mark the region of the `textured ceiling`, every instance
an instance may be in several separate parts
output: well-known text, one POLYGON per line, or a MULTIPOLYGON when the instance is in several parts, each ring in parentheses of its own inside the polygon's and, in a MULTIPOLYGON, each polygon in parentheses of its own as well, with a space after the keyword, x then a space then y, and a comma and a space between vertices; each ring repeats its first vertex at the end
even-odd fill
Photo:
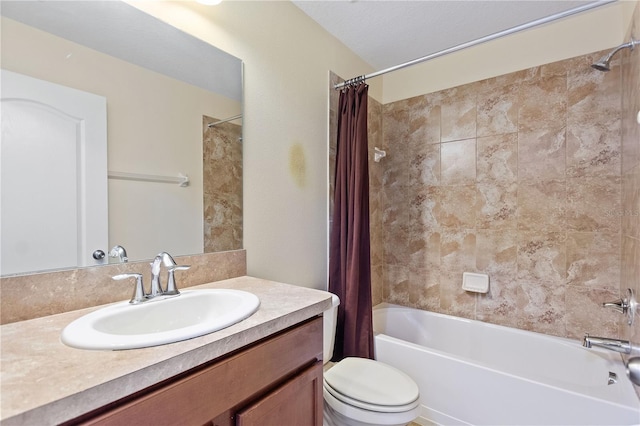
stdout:
POLYGON ((591 0, 574 1, 570 0, 503 0, 499 1, 477 0, 456 1, 450 0, 424 0, 420 1, 386 0, 339 0, 335 1, 296 0, 292 2, 377 70, 386 68, 406 62, 495 33, 587 4, 608 3, 591 0))

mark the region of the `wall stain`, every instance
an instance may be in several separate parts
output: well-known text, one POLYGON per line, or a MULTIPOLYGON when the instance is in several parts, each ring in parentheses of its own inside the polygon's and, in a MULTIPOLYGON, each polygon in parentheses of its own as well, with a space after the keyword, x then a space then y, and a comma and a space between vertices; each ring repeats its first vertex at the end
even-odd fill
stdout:
POLYGON ((294 143, 291 147, 289 151, 289 167, 291 175, 294 181, 298 187, 302 188, 306 188, 306 166, 305 155, 303 146, 299 143, 294 143))

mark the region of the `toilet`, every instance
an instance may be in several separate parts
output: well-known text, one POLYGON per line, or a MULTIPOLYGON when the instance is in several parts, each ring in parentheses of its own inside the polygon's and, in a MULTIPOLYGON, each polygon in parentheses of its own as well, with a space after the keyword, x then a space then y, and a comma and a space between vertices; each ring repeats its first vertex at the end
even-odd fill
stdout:
MULTIPOLYGON (((372 426, 376 425, 395 426, 406 425, 418 417, 420 410, 418 386, 410 377, 400 370, 378 361, 363 358, 347 357, 325 371, 323 381, 324 411, 324 426, 372 426)), ((324 331, 323 354, 325 365, 331 358, 333 353, 339 297, 332 295, 332 308, 324 313, 324 331)))

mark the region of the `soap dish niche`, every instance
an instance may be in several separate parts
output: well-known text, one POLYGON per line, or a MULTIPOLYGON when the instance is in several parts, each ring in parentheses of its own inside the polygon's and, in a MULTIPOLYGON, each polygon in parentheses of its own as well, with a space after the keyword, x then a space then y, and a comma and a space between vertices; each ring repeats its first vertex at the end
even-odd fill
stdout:
POLYGON ((487 293, 489 289, 489 276, 486 274, 463 272, 463 281, 462 286, 463 290, 471 292, 480 293, 487 293))

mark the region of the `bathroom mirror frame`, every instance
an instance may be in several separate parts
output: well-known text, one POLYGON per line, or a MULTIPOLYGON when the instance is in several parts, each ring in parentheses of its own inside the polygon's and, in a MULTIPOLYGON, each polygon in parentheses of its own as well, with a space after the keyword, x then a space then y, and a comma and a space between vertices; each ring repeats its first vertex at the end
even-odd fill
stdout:
MULTIPOLYGON (((110 60, 127 62, 129 66, 142 68, 165 79, 175 80, 196 90, 210 92, 216 99, 223 98, 230 101, 227 106, 202 107, 202 114, 189 118, 198 127, 189 130, 197 135, 199 159, 190 158, 191 165, 198 163, 197 170, 186 168, 182 165, 155 173, 166 175, 188 174, 191 182, 187 188, 160 183, 136 182, 109 178, 109 228, 111 232, 112 210, 115 188, 127 185, 137 188, 128 194, 117 215, 153 203, 139 198, 140 193, 168 191, 173 193, 158 201, 160 207, 169 206, 174 210, 186 209, 185 194, 191 194, 190 202, 198 198, 196 213, 194 208, 184 223, 164 222, 161 218, 149 217, 147 234, 153 233, 155 225, 158 234, 172 235, 164 242, 162 238, 131 235, 136 226, 132 225, 121 226, 121 235, 126 234, 129 240, 153 240, 145 250, 136 250, 135 244, 125 242, 109 233, 108 246, 100 247, 107 255, 111 246, 122 245, 127 249, 129 261, 141 261, 151 258, 159 251, 168 251, 174 256, 191 255, 242 248, 242 181, 241 118, 224 124, 238 129, 239 165, 227 166, 222 170, 227 180, 238 178, 239 195, 234 193, 234 226, 239 226, 239 245, 213 251, 204 241, 206 231, 203 174, 204 142, 213 138, 208 132, 207 120, 216 121, 243 114, 243 64, 241 60, 126 3, 118 1, 47 1, 31 2, 3 0, 0 10, 2 18, 61 39, 110 57, 110 60), (200 242, 173 245, 171 238, 178 240, 185 227, 190 227, 191 235, 199 234, 200 242)), ((112 152, 112 136, 116 136, 120 130, 111 128, 111 118, 116 116, 110 109, 107 114, 108 126, 108 169, 143 174, 155 174, 147 171, 158 161, 149 154, 149 140, 146 146, 134 147, 132 142, 141 143, 140 133, 131 137, 126 148, 132 156, 124 162, 112 152), (143 165, 142 170, 136 170, 135 165, 143 165)), ((163 132, 163 119, 156 123, 148 122, 140 124, 149 134, 148 140, 163 132)), ((20 274, 69 269, 94 265, 61 265, 57 267, 24 271, 20 274)), ((170 147, 171 155, 184 150, 179 146, 170 147)), ((66 59, 68 63, 74 62, 74 52, 70 51, 66 59)), ((4 60, 6 39, 3 35, 3 70, 6 64, 4 60)), ((226 153, 223 149, 214 160, 221 161, 226 153)), ((227 220, 230 213, 213 212, 227 220)), ((148 211, 159 211, 158 206, 149 206, 148 211)), ((95 79, 105 79, 110 75, 96 75, 95 79)), ((172 164, 172 158, 165 159, 164 163, 172 164)), ((106 96, 109 108, 109 96, 102 93, 95 94, 106 96)), ((67 86, 82 90, 86 89, 67 84, 67 86)), ((121 153, 124 148, 121 144, 117 153, 121 153)), ((1 276, 13 275, 0 271, 1 276)), ((176 139, 176 145, 186 143, 176 139)), ((7 68, 19 73, 23 70, 7 68)), ((222 204, 230 204, 226 198, 222 204)), ((108 254, 103 263, 108 263, 108 254)))

